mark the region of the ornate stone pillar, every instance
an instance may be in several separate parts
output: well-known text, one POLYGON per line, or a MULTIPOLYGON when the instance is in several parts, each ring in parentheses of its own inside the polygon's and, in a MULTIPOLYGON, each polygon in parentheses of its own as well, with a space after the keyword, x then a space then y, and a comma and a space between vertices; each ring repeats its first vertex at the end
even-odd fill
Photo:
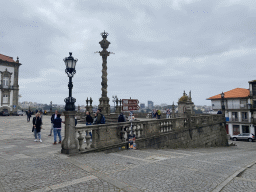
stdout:
POLYGON ((15 106, 17 107, 13 108, 13 113, 16 113, 17 111, 18 106, 19 90, 18 80, 19 72, 19 67, 21 64, 19 62, 19 58, 17 57, 16 63, 14 69, 14 75, 13 90, 13 106, 11 107, 15 106))
POLYGON ((171 118, 175 118, 175 106, 173 101, 172 110, 171 118))
POLYGON ((121 100, 120 98, 120 101, 117 99, 116 102, 116 112, 114 113, 120 114, 121 112, 121 102, 120 102, 121 100), (118 103, 119 101, 120 103, 120 104, 118 107, 118 103))
POLYGON ((78 141, 76 137, 75 124, 75 118, 76 112, 74 111, 64 111, 65 119, 65 137, 63 141, 62 142, 61 147, 62 145, 61 153, 66 154, 70 154, 79 152, 78 151, 78 141))
POLYGON ((99 105, 98 107, 102 109, 102 113, 106 115, 108 115, 110 114, 110 110, 109 99, 107 96, 107 86, 108 88, 107 81, 107 57, 109 56, 110 52, 107 51, 108 47, 110 43, 107 39, 108 33, 107 33, 104 31, 101 35, 103 39, 103 40, 99 42, 100 45, 103 50, 97 53, 100 53, 100 56, 102 56, 102 83, 101 81, 102 89, 101 87, 102 93, 101 97, 99 100, 99 105))

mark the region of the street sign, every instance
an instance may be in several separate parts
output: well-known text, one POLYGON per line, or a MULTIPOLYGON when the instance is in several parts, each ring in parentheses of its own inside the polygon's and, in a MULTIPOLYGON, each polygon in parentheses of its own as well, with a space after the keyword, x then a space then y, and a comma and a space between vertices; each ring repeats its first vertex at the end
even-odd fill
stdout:
POLYGON ((122 111, 130 111, 139 110, 140 107, 137 105, 132 106, 126 105, 127 106, 122 106, 122 111))
POLYGON ((138 105, 139 103, 138 99, 122 99, 122 104, 125 105, 138 105))
POLYGON ((14 110, 16 107, 16 105, 13 105, 14 110))

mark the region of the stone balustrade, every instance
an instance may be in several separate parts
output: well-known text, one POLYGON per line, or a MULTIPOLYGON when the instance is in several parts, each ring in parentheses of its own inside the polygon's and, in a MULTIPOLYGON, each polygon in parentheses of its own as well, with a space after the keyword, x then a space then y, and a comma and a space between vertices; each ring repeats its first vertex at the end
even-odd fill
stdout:
MULTIPOLYGON (((225 119, 222 115, 215 115, 208 115, 192 116, 184 118, 153 119, 148 120, 144 121, 133 121, 131 127, 131 122, 114 123, 106 124, 101 124, 85 126, 81 126, 75 127, 76 137, 78 144, 78 150, 82 152, 100 150, 105 150, 113 148, 118 148, 126 146, 128 140, 128 136, 132 131, 136 138, 136 142, 140 143, 142 141, 148 140, 151 138, 155 138, 171 133, 179 134, 187 131, 190 138, 199 138, 200 136, 194 134, 207 132, 207 136, 212 137, 215 136, 209 136, 208 132, 213 131, 213 129, 217 129, 216 125, 218 126, 223 124, 224 125, 225 119), (92 140, 89 134, 90 131, 92 134, 92 140), (197 128, 197 132, 192 131, 197 128)), ((214 135, 218 134, 218 130, 221 134, 225 133, 220 131, 222 128, 217 130, 217 131, 214 135)), ((176 139, 180 136, 175 136, 176 139)))

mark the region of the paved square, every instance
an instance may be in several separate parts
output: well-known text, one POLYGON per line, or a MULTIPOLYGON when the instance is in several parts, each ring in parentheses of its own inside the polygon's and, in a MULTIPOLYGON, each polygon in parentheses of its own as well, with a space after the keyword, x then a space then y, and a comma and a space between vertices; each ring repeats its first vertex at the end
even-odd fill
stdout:
MULTIPOLYGON (((107 153, 101 152, 97 153, 81 154, 73 156, 64 155, 60 153, 61 145, 53 145, 53 136, 49 137, 50 127, 50 116, 43 116, 42 143, 34 141, 31 122, 27 123, 26 117, 4 117, 0 116, 0 192, 33 191, 115 191, 200 191, 255 191, 256 183, 256 157, 255 153, 256 143, 244 142, 239 141, 235 142, 238 146, 211 148, 183 149, 163 149, 127 150, 114 153, 107 153)), ((64 137, 64 128, 61 133, 64 137)))

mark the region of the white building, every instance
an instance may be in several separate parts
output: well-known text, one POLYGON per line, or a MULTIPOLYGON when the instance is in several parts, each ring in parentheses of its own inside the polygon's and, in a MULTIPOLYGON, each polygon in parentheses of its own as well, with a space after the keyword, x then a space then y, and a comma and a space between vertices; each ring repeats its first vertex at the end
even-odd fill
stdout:
MULTIPOLYGON (((224 97, 225 113, 226 121, 227 119, 226 128, 227 134, 234 135, 236 135, 242 133, 251 133, 255 134, 255 130, 252 119, 251 110, 251 104, 250 93, 249 89, 240 88, 236 88, 226 92, 224 92, 224 97)), ((212 105, 212 109, 217 112, 218 111, 222 109, 221 99, 221 95, 219 94, 208 98, 208 100, 211 100, 212 105)))
POLYGON ((7 56, 0 54, 0 111, 7 109, 9 113, 13 113, 17 112, 18 100, 19 90, 18 79, 19 71, 19 67, 21 64, 19 63, 18 56, 16 62, 14 61, 12 57, 7 56))

